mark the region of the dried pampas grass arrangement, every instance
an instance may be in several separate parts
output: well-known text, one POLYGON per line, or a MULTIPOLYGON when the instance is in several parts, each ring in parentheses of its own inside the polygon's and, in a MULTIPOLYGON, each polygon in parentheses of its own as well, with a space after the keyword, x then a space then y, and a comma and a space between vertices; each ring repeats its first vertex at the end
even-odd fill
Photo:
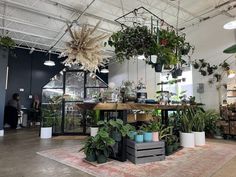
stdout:
POLYGON ((108 35, 102 34, 95 36, 95 34, 94 34, 100 23, 99 21, 94 28, 89 28, 88 25, 83 25, 81 29, 82 30, 73 30, 73 32, 69 26, 68 25, 68 29, 72 40, 66 44, 66 48, 65 53, 68 57, 67 58, 63 63, 66 65, 72 65, 81 64, 84 68, 84 70, 86 70, 90 72, 95 72, 99 70, 99 66, 103 66, 107 59, 105 61, 105 56, 103 56, 103 50, 102 50, 104 46, 102 42, 102 41, 108 37, 108 35))

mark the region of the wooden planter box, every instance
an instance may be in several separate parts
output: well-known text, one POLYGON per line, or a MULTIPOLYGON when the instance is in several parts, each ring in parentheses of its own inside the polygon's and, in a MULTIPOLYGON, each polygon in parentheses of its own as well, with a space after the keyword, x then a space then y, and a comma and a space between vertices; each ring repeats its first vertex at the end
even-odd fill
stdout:
POLYGON ((152 114, 146 113, 142 114, 137 114, 137 121, 152 121, 153 119, 152 114))
POLYGON ((151 142, 137 143, 134 141, 128 139, 127 142, 127 159, 136 164, 139 164, 151 162, 160 161, 165 159, 165 144, 163 141, 155 142, 151 142))

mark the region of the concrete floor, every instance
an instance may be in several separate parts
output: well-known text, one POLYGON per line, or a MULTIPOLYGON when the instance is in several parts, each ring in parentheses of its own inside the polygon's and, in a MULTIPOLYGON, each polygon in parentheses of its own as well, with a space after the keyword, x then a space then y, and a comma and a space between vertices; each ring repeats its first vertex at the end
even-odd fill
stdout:
MULTIPOLYGON (((45 150, 52 149, 59 147, 65 147, 75 145, 81 142, 78 140, 57 140, 53 139, 45 140, 41 140, 38 135, 38 129, 21 129, 19 130, 13 130, 5 131, 5 136, 0 138, 0 177, 63 177, 86 177, 91 176, 76 169, 70 167, 49 159, 36 154, 36 152, 45 150)), ((211 177, 236 177, 236 157, 223 166, 216 172, 211 177)), ((236 141, 214 140, 208 140, 211 141, 216 141, 224 143, 232 143, 236 145, 236 141)))
POLYGON ((36 152, 59 147, 64 147, 74 145, 79 143, 79 140, 55 140, 51 139, 47 140, 41 140, 38 135, 38 130, 34 129, 22 129, 18 130, 11 130, 5 131, 5 136, 0 138, 0 177, 86 177, 90 176, 76 169, 67 166, 52 160, 46 158, 36 154, 36 152))

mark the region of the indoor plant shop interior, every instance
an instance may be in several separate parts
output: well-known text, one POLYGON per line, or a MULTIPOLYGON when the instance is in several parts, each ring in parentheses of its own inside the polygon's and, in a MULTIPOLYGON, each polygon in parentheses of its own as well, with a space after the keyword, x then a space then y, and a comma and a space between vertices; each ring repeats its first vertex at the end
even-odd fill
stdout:
POLYGON ((188 177, 236 177, 236 43, 236 0, 230 0, 83 0, 79 1, 73 0, 0 0, 0 130, 0 176, 7 177, 20 176, 24 177, 59 176, 65 177, 75 176, 132 177, 155 176, 188 177))

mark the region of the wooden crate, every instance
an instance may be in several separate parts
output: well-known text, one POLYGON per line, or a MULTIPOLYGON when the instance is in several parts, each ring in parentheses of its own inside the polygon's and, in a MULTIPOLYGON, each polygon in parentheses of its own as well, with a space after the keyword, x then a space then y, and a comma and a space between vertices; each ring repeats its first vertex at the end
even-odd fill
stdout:
POLYGON ((139 164, 151 162, 160 161, 165 159, 165 145, 164 141, 155 142, 151 142, 137 143, 134 141, 128 139, 127 142, 127 159, 136 164, 139 164))

